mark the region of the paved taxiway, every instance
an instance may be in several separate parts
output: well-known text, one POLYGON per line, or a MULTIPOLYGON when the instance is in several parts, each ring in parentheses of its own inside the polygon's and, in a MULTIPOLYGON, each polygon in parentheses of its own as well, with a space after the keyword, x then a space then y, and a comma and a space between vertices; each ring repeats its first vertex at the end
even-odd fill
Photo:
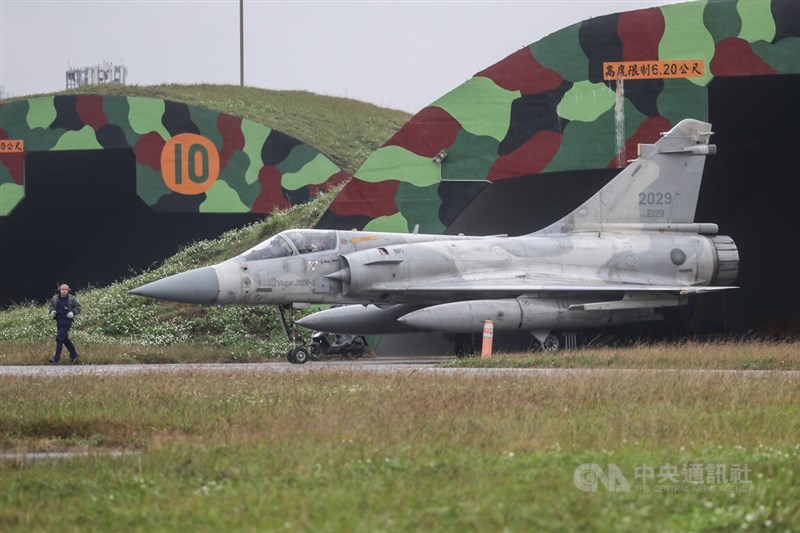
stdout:
POLYGON ((383 374, 405 374, 483 376, 565 376, 616 375, 638 373, 674 373, 731 375, 745 377, 763 377, 780 375, 800 379, 800 371, 716 370, 614 369, 513 368, 440 368, 436 364, 453 360, 453 357, 384 357, 344 361, 309 362, 303 365, 297 365, 286 362, 248 363, 156 364, 27 366, 0 366, 0 377, 51 377, 85 375, 120 375, 186 373, 211 373, 222 374, 239 372, 285 374, 300 374, 323 371, 334 372, 357 372, 383 374))

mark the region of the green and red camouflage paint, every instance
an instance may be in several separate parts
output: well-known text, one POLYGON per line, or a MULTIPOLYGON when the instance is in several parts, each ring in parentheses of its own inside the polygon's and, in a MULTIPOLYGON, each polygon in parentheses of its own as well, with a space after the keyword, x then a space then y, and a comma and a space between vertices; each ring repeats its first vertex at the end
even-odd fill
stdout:
POLYGON ((131 149, 135 153, 137 194, 155 211, 226 213, 268 213, 306 200, 318 190, 340 183, 349 176, 316 149, 285 134, 249 120, 195 106, 152 98, 87 95, 65 95, 27 99, 0 105, 0 139, 23 140, 25 152, 8 152, 0 154, 0 216, 7 216, 24 197, 24 153, 34 151, 69 150, 131 149), (161 167, 164 162, 176 164, 170 140, 186 133, 202 137, 181 137, 198 145, 183 149, 196 157, 177 162, 178 178, 203 184, 204 191, 197 194, 181 194, 169 178, 175 179, 175 167, 168 173, 161 167), (218 168, 209 168, 209 159, 218 161, 218 168))
POLYGON ((324 215, 320 226, 344 229, 355 227, 379 231, 409 231, 419 223, 421 232, 441 233, 469 200, 454 196, 473 194, 483 183, 550 172, 619 167, 635 156, 637 143, 651 143, 683 118, 707 119, 708 98, 707 87, 714 77, 800 74, 800 1, 705 0, 598 17, 564 28, 514 53, 486 69, 420 111, 361 166, 324 215), (626 80, 618 98, 617 81, 604 82, 603 70, 605 62, 670 60, 699 59, 705 68, 703 77, 668 79, 626 80), (443 149, 447 154, 440 165, 432 160, 443 149))
MULTIPOLYGON (((597 17, 560 30, 492 65, 416 114, 392 138, 366 160, 323 217, 320 226, 406 232, 418 223, 423 232, 441 233, 483 183, 552 172, 621 166, 639 143, 650 143, 684 117, 707 120, 708 85, 714 77, 800 74, 800 1, 705 0, 597 17), (607 62, 698 59, 705 65, 703 77, 629 80, 618 98, 616 82, 603 81, 603 64, 607 62), (442 149, 448 153, 440 165, 432 160, 442 149)), ((59 96, 11 103, 0 107, 0 139, 24 138, 27 150, 133 148, 137 158, 137 193, 155 210, 266 213, 307 197, 318 187, 338 183, 349 177, 316 150, 267 127, 236 117, 182 104, 152 99, 90 96, 59 96), (203 195, 183 195, 169 190, 160 167, 163 148, 172 135, 199 132, 219 149, 220 177, 203 195)), ((0 216, 8 214, 23 196, 21 155, 0 153, 0 216)))

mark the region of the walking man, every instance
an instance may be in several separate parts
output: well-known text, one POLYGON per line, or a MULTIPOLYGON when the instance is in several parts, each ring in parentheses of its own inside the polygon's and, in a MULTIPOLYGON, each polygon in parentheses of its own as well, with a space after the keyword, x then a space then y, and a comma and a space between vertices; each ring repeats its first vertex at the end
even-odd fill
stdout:
POLYGON ((69 338, 68 334, 74 319, 81 312, 81 305, 74 295, 69 294, 70 287, 66 284, 62 284, 59 288, 58 293, 53 296, 49 303, 49 311, 51 316, 57 323, 56 345, 55 354, 49 361, 50 364, 58 364, 63 347, 66 346, 70 355, 71 364, 78 364, 78 353, 74 345, 69 338))

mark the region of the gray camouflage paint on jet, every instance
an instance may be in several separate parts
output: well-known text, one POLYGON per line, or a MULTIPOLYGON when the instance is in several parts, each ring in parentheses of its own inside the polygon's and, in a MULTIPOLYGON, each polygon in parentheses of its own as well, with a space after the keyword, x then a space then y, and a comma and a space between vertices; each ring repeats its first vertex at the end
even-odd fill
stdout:
POLYGON ((718 235, 716 224, 693 222, 706 154, 714 154, 717 148, 709 143, 711 124, 686 118, 654 144, 640 146, 641 156, 575 211, 543 230, 520 237, 476 237, 323 230, 293 230, 284 232, 227 261, 162 279, 130 291, 135 295, 200 304, 250 304, 335 303, 356 304, 315 313, 297 322, 305 327, 332 332, 360 334, 377 334, 416 331, 479 333, 485 320, 494 320, 495 331, 526 330, 544 342, 553 330, 572 329, 659 319, 656 308, 684 305, 691 294, 730 289, 738 274, 739 256, 732 238, 718 235))

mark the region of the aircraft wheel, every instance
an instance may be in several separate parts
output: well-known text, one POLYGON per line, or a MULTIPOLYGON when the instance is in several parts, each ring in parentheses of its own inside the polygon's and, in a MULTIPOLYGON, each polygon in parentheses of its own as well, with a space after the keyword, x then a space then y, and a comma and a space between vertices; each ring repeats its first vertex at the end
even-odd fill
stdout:
POLYGON ((294 349, 294 363, 299 364, 305 364, 309 359, 310 355, 308 349, 304 347, 298 347, 294 349))
POLYGON ((560 340, 556 335, 550 334, 545 339, 541 344, 542 346, 542 350, 546 352, 553 353, 558 352, 560 348, 560 340))
POLYGON ((295 354, 296 348, 291 348, 287 353, 287 359, 290 363, 295 364, 296 362, 295 358, 295 354))

